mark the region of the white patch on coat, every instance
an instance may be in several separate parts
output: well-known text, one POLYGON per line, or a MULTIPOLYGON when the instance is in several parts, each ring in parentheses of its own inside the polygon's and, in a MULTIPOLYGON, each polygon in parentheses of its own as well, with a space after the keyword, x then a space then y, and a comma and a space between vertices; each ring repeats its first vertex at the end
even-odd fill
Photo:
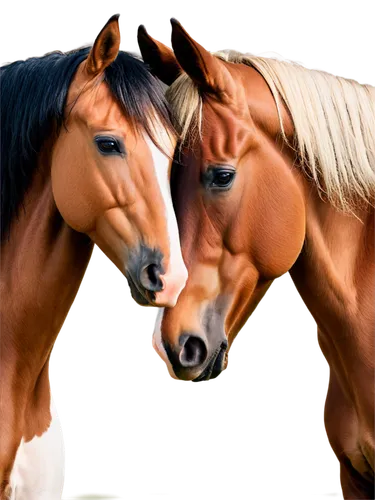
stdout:
MULTIPOLYGON (((155 170, 156 175, 164 203, 166 212, 168 233, 170 249, 170 257, 168 267, 165 271, 165 274, 161 277, 164 283, 164 289, 156 294, 155 305, 173 307, 176 303, 179 295, 186 283, 187 277, 187 270, 183 260, 180 245, 179 233, 171 196, 169 173, 170 159, 157 148, 149 138, 145 138, 149 147, 153 157, 155 170)), ((158 135, 165 144, 167 133, 161 131, 158 135)))
POLYGON ((12 489, 11 500, 61 500, 64 480, 64 447, 61 427, 53 401, 51 399, 51 411, 52 419, 49 429, 40 437, 35 437, 31 441, 26 443, 22 441, 18 450, 11 476, 11 485, 12 489))
POLYGON ((179 380, 177 376, 174 372, 164 348, 161 336, 161 325, 163 321, 164 308, 160 308, 156 310, 155 316, 153 320, 152 327, 152 335, 151 339, 152 349, 159 359, 167 373, 173 380, 179 380))

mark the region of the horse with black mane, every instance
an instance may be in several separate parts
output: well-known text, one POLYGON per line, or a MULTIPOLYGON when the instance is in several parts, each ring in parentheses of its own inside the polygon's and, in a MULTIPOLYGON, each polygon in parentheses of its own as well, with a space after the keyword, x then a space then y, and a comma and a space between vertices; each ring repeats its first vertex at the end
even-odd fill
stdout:
POLYGON ((1 254, 0 421, 0 500, 57 500, 61 498, 63 479, 63 451, 57 416, 51 404, 48 370, 49 361, 54 342, 75 297, 96 243, 128 279, 133 297, 140 305, 173 306, 186 280, 186 270, 181 255, 177 228, 169 188, 169 175, 175 135, 161 86, 140 59, 119 50, 120 36, 117 16, 113 16, 99 34, 92 48, 83 48, 68 53, 54 52, 43 57, 14 62, 1 68, 1 254))

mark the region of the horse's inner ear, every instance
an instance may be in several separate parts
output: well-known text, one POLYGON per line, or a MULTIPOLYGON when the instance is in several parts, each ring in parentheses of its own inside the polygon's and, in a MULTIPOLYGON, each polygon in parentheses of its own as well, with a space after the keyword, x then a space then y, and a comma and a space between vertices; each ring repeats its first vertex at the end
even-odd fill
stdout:
POLYGON ((171 85, 176 80, 182 71, 172 50, 162 43, 152 38, 148 33, 142 24, 138 29, 138 42, 141 54, 144 61, 150 68, 151 72, 161 80, 164 84, 171 85))
POLYGON ((190 36, 177 20, 171 18, 172 30, 172 46, 177 59, 182 68, 203 91, 218 93, 227 92, 227 86, 229 73, 224 66, 220 64, 219 60, 194 40, 190 36))
POLYGON ((98 35, 86 61, 86 68, 89 75, 94 76, 101 74, 105 69, 108 66, 115 60, 118 54, 120 45, 120 35, 118 19, 119 15, 118 14, 111 17, 98 35))

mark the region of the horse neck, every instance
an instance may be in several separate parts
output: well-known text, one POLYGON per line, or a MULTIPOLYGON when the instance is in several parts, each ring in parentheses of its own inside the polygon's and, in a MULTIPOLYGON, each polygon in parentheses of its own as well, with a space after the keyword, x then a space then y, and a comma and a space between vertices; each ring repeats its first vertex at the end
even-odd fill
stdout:
MULTIPOLYGON (((21 379, 24 393, 30 386, 35 392, 40 391, 38 398, 45 400, 45 388, 49 390, 48 379, 43 375, 41 384, 37 383, 41 374, 49 372, 46 368, 53 345, 78 290, 91 255, 93 245, 87 236, 74 232, 62 219, 55 205, 51 186, 50 163, 47 158, 42 158, 38 165, 31 187, 28 191, 18 217, 11 226, 10 237, 2 244, 1 267, 1 346, 2 386, 6 387, 21 379)), ((20 400, 19 405, 26 404, 22 394, 13 394, 9 396, 20 400)))
POLYGON ((340 213, 327 203, 322 202, 317 193, 310 192, 306 199, 306 236, 303 250, 290 272, 292 278, 299 292, 317 323, 321 347, 331 366, 336 366, 338 371, 343 373, 349 367, 353 375, 354 365, 359 366, 363 369, 373 369, 373 334, 375 325, 373 304, 375 287, 374 244, 374 209, 358 213, 358 218, 340 213))
MULTIPOLYGON (((346 324, 352 314, 356 317, 363 315, 368 315, 369 295, 374 292, 374 288, 368 289, 374 277, 374 209, 358 213, 358 217, 341 213, 328 204, 322 201, 317 194, 310 194, 306 203, 306 234, 304 247, 290 273, 301 294, 319 325, 322 309, 332 311, 335 317, 343 317, 346 324)), ((324 311, 324 319, 327 317, 324 311)))

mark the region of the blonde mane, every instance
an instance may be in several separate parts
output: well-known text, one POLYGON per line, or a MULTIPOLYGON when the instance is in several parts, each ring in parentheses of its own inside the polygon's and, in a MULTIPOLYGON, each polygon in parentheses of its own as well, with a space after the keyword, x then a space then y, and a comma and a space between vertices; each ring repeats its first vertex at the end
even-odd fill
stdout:
MULTIPOLYGON (((245 54, 233 51, 221 51, 213 55, 228 62, 243 64, 253 67, 260 73, 267 83, 277 106, 282 136, 288 143, 284 130, 281 111, 282 103, 286 105, 294 124, 295 134, 293 146, 299 155, 301 165, 307 175, 313 178, 322 197, 341 210, 352 212, 353 208, 362 202, 373 204, 375 191, 375 87, 360 84, 355 81, 335 76, 322 71, 307 69, 295 63, 245 54)), ((202 99, 198 89, 192 80, 184 72, 167 91, 167 97, 180 127, 182 141, 201 133, 202 113, 202 99)))

